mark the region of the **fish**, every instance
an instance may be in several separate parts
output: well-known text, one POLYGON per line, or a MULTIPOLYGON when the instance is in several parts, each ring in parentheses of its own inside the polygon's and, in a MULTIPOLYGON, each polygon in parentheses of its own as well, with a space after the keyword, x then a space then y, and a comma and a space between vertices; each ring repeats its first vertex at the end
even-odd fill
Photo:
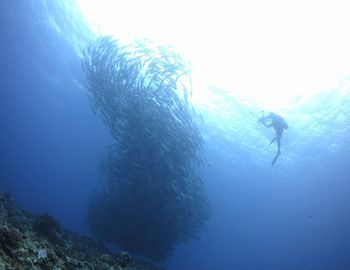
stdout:
POLYGON ((192 89, 190 75, 191 65, 171 48, 157 45, 149 40, 139 40, 127 46, 107 35, 100 38, 85 51, 82 65, 87 79, 87 91, 92 110, 101 119, 112 135, 114 143, 106 149, 106 156, 101 166, 101 178, 104 192, 97 190, 91 202, 88 214, 90 230, 107 242, 114 243, 127 250, 156 261, 161 261, 169 257, 176 244, 187 239, 195 238, 210 219, 210 206, 204 183, 199 174, 199 166, 204 159, 203 154, 204 140, 199 130, 197 121, 198 117, 191 102, 192 89))

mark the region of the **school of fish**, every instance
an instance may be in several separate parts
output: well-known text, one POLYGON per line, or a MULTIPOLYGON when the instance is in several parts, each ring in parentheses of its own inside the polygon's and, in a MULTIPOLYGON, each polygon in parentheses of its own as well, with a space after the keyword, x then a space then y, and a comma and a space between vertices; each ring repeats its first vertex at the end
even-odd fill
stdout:
POLYGON ((157 262, 164 261, 171 255, 175 245, 179 242, 198 237, 199 232, 207 223, 210 217, 210 208, 204 182, 200 175, 200 169, 205 163, 203 156, 203 139, 198 128, 196 112, 190 101, 191 91, 190 64, 171 48, 158 46, 149 40, 136 40, 132 44, 122 45, 120 41, 108 36, 103 36, 86 50, 83 61, 83 66, 87 79, 87 86, 91 106, 94 112, 101 117, 113 136, 114 142, 107 150, 106 158, 101 163, 102 186, 92 197, 88 212, 88 224, 91 231, 102 242, 115 244, 125 250, 157 262))

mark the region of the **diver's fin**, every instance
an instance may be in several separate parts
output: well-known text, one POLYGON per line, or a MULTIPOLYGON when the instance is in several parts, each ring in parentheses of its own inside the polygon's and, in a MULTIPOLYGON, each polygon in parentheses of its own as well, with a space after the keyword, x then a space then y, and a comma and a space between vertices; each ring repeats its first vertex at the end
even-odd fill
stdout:
POLYGON ((272 162, 272 165, 274 165, 277 159, 281 152, 279 151, 278 151, 272 162))

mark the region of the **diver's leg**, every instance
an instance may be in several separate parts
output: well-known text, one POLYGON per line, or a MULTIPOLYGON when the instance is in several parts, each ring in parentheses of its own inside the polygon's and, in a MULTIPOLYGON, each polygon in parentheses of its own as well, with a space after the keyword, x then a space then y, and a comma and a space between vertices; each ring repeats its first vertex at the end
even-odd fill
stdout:
POLYGON ((277 137, 275 137, 272 141, 271 139, 270 146, 275 140, 276 142, 277 137))
POLYGON ((277 159, 280 154, 280 152, 277 152, 272 162, 272 165, 274 165, 277 159))
POLYGON ((280 151, 280 137, 278 138, 277 139, 278 153, 282 153, 280 151))
POLYGON ((274 165, 277 159, 281 152, 280 151, 280 137, 276 137, 277 142, 278 150, 272 162, 272 165, 274 165))

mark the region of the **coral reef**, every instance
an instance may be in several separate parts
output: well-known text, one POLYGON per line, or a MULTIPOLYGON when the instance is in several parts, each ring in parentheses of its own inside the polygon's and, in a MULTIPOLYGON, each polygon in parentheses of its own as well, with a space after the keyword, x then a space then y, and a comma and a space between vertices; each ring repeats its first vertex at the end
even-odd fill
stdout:
POLYGON ((50 241, 54 243, 56 243, 63 244, 63 240, 60 237, 61 228, 59 223, 51 216, 47 214, 43 214, 43 215, 38 216, 35 220, 33 228, 39 234, 45 237, 50 241))
POLYGON ((115 144, 108 148, 106 159, 103 163, 101 173, 104 186, 92 198, 89 210, 89 227, 98 239, 115 244, 126 250, 148 258, 154 261, 163 261, 167 259, 178 242, 196 238, 210 216, 210 209, 204 183, 199 174, 199 166, 204 165, 202 149, 204 141, 198 129, 196 113, 190 101, 191 91, 190 64, 171 48, 158 46, 149 41, 137 41, 126 46, 111 37, 102 37, 86 51, 84 59, 84 66, 87 77, 89 95, 92 108, 103 120, 115 140, 115 144))
POLYGON ((158 270, 165 269, 153 266, 148 263, 135 260, 131 256, 124 252, 120 254, 112 254, 104 247, 97 244, 89 238, 72 233, 66 230, 51 216, 46 214, 37 216, 30 213, 19 208, 13 199, 7 194, 0 194, 0 269, 16 270, 23 269, 39 270, 42 269, 64 270, 62 269, 101 270, 158 270))

